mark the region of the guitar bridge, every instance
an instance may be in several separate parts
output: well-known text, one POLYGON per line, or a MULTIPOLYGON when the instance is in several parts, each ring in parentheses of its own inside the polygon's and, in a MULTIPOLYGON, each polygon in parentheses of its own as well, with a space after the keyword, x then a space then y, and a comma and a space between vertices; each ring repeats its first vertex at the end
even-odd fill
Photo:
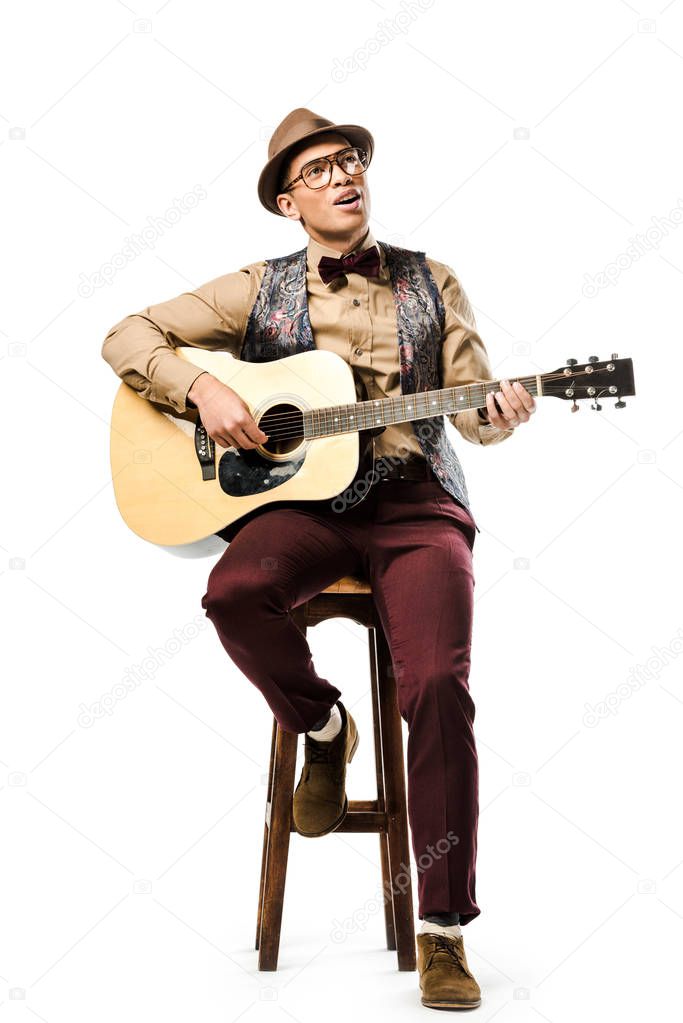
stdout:
POLYGON ((199 461, 202 473, 202 478, 204 481, 216 479, 215 452, 215 442, 208 434, 198 414, 195 428, 194 441, 196 454, 199 461))

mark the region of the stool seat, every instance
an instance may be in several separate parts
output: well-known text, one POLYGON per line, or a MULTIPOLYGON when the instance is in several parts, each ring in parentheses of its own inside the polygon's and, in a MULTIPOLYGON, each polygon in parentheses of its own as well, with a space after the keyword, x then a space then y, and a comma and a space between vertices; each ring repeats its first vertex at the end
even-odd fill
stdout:
POLYGON ((322 592, 327 593, 362 593, 371 594, 371 584, 366 578, 353 575, 348 575, 341 578, 324 589, 322 592))
MULTIPOLYGON (((376 833, 379 838, 386 944, 387 948, 396 951, 399 971, 416 970, 416 941, 414 927, 402 727, 392 657, 374 601, 370 582, 361 576, 349 575, 336 580, 318 594, 289 611, 291 617, 305 637, 308 627, 335 617, 349 618, 367 629, 372 707, 372 733, 374 748, 376 795, 367 799, 349 800, 347 814, 334 833, 376 833)), ((277 970, 290 835, 297 834, 292 813, 299 733, 284 731, 273 717, 255 947, 258 951, 258 970, 277 970)), ((312 898, 308 906, 312 913, 316 902, 312 898)))

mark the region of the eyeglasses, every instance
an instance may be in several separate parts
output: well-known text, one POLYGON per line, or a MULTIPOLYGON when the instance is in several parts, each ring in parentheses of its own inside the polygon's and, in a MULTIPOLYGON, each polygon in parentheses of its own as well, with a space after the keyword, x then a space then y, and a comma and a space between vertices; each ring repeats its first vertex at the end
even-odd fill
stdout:
POLYGON ((362 174, 369 166, 370 158, 367 152, 361 148, 351 147, 325 157, 320 157, 305 164, 299 175, 282 188, 282 192, 289 191, 296 182, 301 178, 307 187, 316 190, 324 187, 330 182, 333 164, 339 165, 348 175, 355 176, 362 174))

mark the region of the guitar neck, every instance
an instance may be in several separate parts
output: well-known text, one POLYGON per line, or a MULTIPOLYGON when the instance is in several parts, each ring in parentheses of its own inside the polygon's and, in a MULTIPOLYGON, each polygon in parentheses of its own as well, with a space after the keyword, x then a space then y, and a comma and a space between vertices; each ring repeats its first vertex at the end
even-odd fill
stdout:
MULTIPOLYGON (((343 433, 356 432, 377 427, 427 418, 443 414, 448 415, 468 409, 486 408, 486 395, 502 390, 500 379, 476 383, 343 405, 318 408, 304 412, 305 437, 311 439, 343 433)), ((535 397, 543 394, 543 378, 554 374, 541 374, 516 378, 506 378, 512 383, 517 379, 535 397)))

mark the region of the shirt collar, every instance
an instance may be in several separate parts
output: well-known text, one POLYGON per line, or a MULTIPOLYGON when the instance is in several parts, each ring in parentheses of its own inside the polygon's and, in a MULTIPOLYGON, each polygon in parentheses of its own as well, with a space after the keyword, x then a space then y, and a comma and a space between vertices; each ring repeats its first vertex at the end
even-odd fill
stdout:
MULTIPOLYGON (((378 245, 369 226, 366 234, 359 244, 350 252, 343 252, 321 244, 310 237, 307 248, 307 270, 319 276, 317 268, 321 257, 326 255, 335 258, 340 258, 344 255, 348 255, 358 252, 362 252, 371 247, 376 247, 380 255, 380 279, 385 279, 386 273, 384 254, 383 250, 378 245)), ((326 286, 328 287, 335 282, 329 281, 326 286)))

